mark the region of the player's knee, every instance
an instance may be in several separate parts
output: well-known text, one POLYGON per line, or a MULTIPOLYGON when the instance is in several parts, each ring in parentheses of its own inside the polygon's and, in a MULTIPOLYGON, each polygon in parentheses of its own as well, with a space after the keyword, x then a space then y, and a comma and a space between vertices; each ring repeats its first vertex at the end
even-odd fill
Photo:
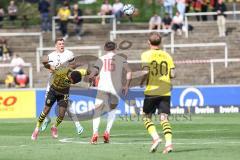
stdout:
POLYGON ((168 120, 168 114, 162 113, 160 115, 160 121, 164 121, 168 120))
POLYGON ((146 118, 152 119, 150 118, 152 118, 152 114, 148 113, 149 114, 144 113, 143 115, 143 119, 146 118))
POLYGON ((43 111, 46 116, 50 111, 51 107, 47 106, 45 106, 43 111))

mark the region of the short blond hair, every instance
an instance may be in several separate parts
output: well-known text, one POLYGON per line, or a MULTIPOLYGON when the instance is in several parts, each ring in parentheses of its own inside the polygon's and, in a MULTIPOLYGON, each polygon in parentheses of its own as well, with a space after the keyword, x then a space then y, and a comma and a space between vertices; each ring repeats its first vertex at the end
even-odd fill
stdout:
POLYGON ((151 45, 157 46, 161 44, 161 35, 157 32, 151 32, 149 36, 149 39, 148 39, 151 45))

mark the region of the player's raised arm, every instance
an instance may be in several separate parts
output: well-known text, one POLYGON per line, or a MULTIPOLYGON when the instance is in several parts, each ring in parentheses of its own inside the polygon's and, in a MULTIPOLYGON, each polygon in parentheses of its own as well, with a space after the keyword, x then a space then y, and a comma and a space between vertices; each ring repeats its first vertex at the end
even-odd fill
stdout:
POLYGON ((123 91, 122 89, 124 95, 126 96, 127 95, 130 84, 132 77, 132 72, 127 62, 125 62, 124 65, 125 66, 123 66, 127 73, 126 74, 126 83, 123 87, 123 91))
POLYGON ((52 73, 55 69, 55 67, 51 66, 49 63, 49 59, 47 55, 44 55, 42 58, 42 63, 46 69, 49 69, 52 73))

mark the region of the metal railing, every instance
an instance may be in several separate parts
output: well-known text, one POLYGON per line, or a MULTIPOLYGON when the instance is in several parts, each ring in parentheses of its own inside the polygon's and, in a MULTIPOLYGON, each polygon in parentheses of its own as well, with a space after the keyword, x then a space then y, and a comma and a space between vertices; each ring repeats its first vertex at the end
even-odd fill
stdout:
POLYGON ((174 40, 174 32, 171 30, 169 29, 165 30, 167 29, 163 29, 161 30, 124 30, 110 31, 110 40, 114 40, 116 39, 116 35, 119 34, 141 34, 154 32, 165 33, 171 33, 171 43, 170 41, 171 47, 171 52, 173 52, 174 40))
MULTIPOLYGON (((113 19, 112 26, 112 30, 115 31, 116 31, 116 23, 117 25, 116 21, 116 17, 113 15, 91 15, 87 16, 81 16, 77 18, 84 19, 100 19, 104 18, 113 19)), ((59 18, 58 16, 54 16, 53 18, 52 16, 52 40, 54 41, 56 37, 56 19, 60 19, 59 18)), ((70 16, 69 19, 74 19, 74 17, 72 16, 70 16)))
MULTIPOLYGON (((30 68, 29 69, 29 76, 28 74, 29 78, 29 87, 32 88, 33 86, 33 71, 32 64, 30 63, 26 63, 21 66, 26 67, 30 68)), ((15 65, 9 64, 0 64, 0 68, 4 68, 9 67, 7 68, 11 67, 15 67, 15 65)))
POLYGON ((26 33, 0 33, 0 37, 3 36, 7 37, 22 36, 38 36, 39 38, 39 48, 43 48, 43 37, 41 32, 30 32, 26 33))
POLYGON ((174 54, 174 48, 183 48, 198 47, 210 47, 223 46, 224 48, 224 53, 225 67, 229 66, 228 65, 228 48, 227 44, 223 42, 218 42, 220 43, 201 43, 185 44, 174 44, 174 46, 170 45, 163 45, 163 50, 166 50, 166 48, 171 48, 171 50, 173 46, 173 50, 172 54, 174 54))
MULTIPOLYGON (((193 16, 202 16, 207 15, 205 16, 210 15, 217 15, 217 12, 198 12, 196 13, 185 13, 185 18, 184 16, 185 22, 183 23, 187 26, 188 26, 188 21, 188 17, 193 16)), ((240 14, 240 11, 227 11, 225 12, 224 13, 224 14, 229 15, 233 15, 240 14)), ((186 26, 185 36, 187 39, 189 35, 188 31, 188 27, 187 28, 186 26)))
MULTIPOLYGON (((226 63, 226 60, 224 59, 211 59, 207 60, 192 60, 176 61, 173 63, 178 64, 210 64, 210 78, 211 84, 214 84, 215 82, 214 68, 214 64, 217 63, 226 63)), ((240 62, 240 58, 230 58, 232 59, 227 59, 227 63, 232 62, 240 62)), ((141 60, 129 60, 128 63, 142 63, 141 60)))
MULTIPOLYGON (((36 68, 37 72, 40 72, 40 58, 43 54, 42 55, 43 51, 53 51, 56 49, 53 47, 46 47, 44 48, 37 48, 36 51, 36 68)), ((78 46, 74 47, 65 47, 65 49, 74 50, 97 50, 98 52, 98 57, 102 56, 102 50, 101 46, 78 46)))

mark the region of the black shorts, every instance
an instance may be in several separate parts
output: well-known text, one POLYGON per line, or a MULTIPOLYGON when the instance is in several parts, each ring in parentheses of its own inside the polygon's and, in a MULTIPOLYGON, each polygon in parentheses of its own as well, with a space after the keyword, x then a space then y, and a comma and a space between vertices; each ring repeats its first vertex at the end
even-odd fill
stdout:
POLYGON ((143 107, 143 112, 146 114, 155 113, 157 108, 158 110, 158 114, 163 113, 165 113, 169 115, 170 113, 170 98, 171 100, 170 96, 151 96, 145 95, 145 97, 143 107))
POLYGON ((58 106, 64 107, 67 107, 68 105, 69 98, 69 94, 62 94, 60 93, 55 91, 54 89, 50 88, 46 95, 45 105, 49 107, 53 107, 52 106, 57 100, 58 106))

